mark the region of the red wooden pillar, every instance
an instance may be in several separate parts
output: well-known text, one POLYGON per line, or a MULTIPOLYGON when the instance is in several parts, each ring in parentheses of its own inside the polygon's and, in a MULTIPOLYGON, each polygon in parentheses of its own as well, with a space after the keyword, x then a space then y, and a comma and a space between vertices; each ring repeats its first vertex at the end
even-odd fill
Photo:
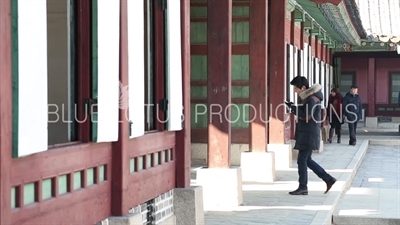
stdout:
POLYGON ((290 44, 294 46, 295 44, 295 18, 294 20, 295 16, 295 11, 292 11, 291 14, 290 29, 290 44))
POLYGON ((284 103, 285 99, 285 95, 287 88, 287 83, 286 74, 286 62, 287 58, 285 36, 286 4, 288 0, 272 0, 270 3, 270 24, 274 26, 270 26, 270 42, 269 51, 270 71, 269 84, 270 92, 269 90, 270 98, 270 122, 269 127, 273 128, 269 133, 269 143, 274 144, 285 144, 288 137, 285 127, 285 119, 288 117, 285 114, 285 107, 284 103))
POLYGON ((320 59, 321 61, 326 62, 325 53, 325 47, 327 46, 325 46, 323 41, 321 39, 320 50, 320 59))
POLYGON ((311 47, 311 53, 310 53, 314 58, 315 56, 315 38, 312 37, 314 37, 310 31, 309 40, 309 44, 311 47))
POLYGON ((0 1, 0 72, 1 76, 0 89, 0 116, 1 120, 0 127, 0 224, 11 224, 11 195, 10 172, 12 164, 11 158, 12 140, 12 73, 11 50, 12 45, 11 34, 11 1, 0 1))
POLYGON ((320 58, 320 47, 318 37, 316 34, 314 37, 315 39, 315 43, 314 41, 315 47, 314 45, 315 49, 315 58, 321 59, 320 58))
POLYGON ((268 3, 266 0, 262 1, 256 0, 250 0, 250 77, 250 104, 255 107, 250 107, 250 120, 251 120, 249 132, 250 132, 250 144, 249 142, 250 151, 257 152, 261 152, 266 151, 266 145, 268 142, 268 136, 267 124, 262 121, 267 121, 267 84, 268 64, 267 66, 268 58, 268 3))
POLYGON ((208 78, 208 90, 207 94, 208 110, 208 168, 229 168, 231 162, 230 158, 231 142, 231 62, 232 42, 231 38, 232 32, 232 0, 208 0, 207 5, 208 9, 207 24, 207 39, 208 43, 207 48, 208 78))
MULTIPOLYGON (((129 138, 129 123, 125 116, 127 115, 124 110, 120 110, 119 113, 120 122, 119 131, 119 137, 118 141, 112 144, 113 151, 112 158, 112 176, 113 180, 112 185, 112 216, 122 216, 128 213, 129 208, 132 207, 128 203, 129 198, 125 195, 129 194, 126 192, 128 184, 127 181, 130 169, 129 168, 128 146, 129 138)), ((121 0, 120 5, 120 45, 120 81, 124 86, 128 84, 128 37, 127 14, 127 0, 121 0)))
POLYGON ((368 63, 368 88, 367 93, 369 105, 368 103, 368 114, 366 114, 370 117, 374 117, 375 115, 375 102, 376 97, 375 96, 376 88, 375 69, 375 58, 369 58, 368 63))
POLYGON ((325 50, 326 48, 325 55, 325 62, 328 64, 330 64, 329 59, 329 52, 330 50, 328 46, 326 44, 325 46, 325 50))
POLYGON ((190 30, 190 1, 186 0, 181 0, 181 13, 182 51, 182 55, 183 97, 184 113, 185 117, 183 129, 176 134, 176 157, 177 161, 176 176, 176 186, 179 188, 184 188, 190 186, 191 152, 191 141, 190 98, 190 30))
POLYGON ((300 35, 300 49, 304 50, 305 34, 304 22, 301 22, 300 35))

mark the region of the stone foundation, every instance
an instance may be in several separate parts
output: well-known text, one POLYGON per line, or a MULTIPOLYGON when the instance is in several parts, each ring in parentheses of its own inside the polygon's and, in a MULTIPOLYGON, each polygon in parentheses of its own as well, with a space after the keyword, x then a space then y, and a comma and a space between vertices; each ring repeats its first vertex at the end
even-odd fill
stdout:
POLYGON ((287 144, 268 144, 268 146, 267 148, 269 152, 274 152, 275 158, 275 169, 279 170, 280 169, 286 169, 291 167, 292 165, 292 145, 290 142, 287 144))
POLYGON ((265 183, 274 182, 276 177, 275 174, 275 157, 274 152, 243 152, 241 156, 242 182, 250 182, 265 183))
POLYGON ((203 188, 200 186, 192 186, 187 188, 178 188, 174 190, 174 212, 176 216, 176 225, 187 225, 189 224, 198 225, 204 224, 204 216, 203 193, 203 188))
POLYGON ((216 208, 221 207, 234 207, 243 204, 242 181, 242 177, 241 168, 219 169, 213 169, 204 168, 197 170, 196 179, 197 185, 203 186, 203 202, 205 211, 216 208))

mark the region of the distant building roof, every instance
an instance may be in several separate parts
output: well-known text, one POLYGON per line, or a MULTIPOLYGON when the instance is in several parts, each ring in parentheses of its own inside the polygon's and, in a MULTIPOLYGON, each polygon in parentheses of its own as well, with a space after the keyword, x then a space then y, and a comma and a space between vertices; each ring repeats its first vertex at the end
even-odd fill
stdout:
POLYGON ((386 42, 391 41, 396 43, 400 41, 400 0, 355 0, 356 4, 357 4, 362 24, 367 34, 367 40, 386 42))

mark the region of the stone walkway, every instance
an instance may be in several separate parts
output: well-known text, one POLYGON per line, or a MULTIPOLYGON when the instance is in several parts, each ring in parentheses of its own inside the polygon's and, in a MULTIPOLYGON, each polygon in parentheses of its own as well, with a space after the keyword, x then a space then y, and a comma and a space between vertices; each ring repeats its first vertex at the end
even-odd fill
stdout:
POLYGON ((391 224, 396 225, 400 224, 400 146, 375 146, 371 145, 368 150, 362 163, 354 179, 350 188, 341 199, 333 218, 334 224, 343 225, 358 224, 356 225, 367 224, 384 224, 386 225, 391 224))
MULTIPOLYGON (((341 144, 325 144, 323 153, 313 154, 314 160, 321 164, 326 170, 338 180, 331 190, 328 194, 324 194, 326 187, 325 183, 321 180, 311 171, 309 173, 309 196, 294 196, 288 195, 288 192, 296 189, 298 185, 297 181, 298 177, 296 168, 289 168, 286 170, 278 170, 276 173, 276 182, 269 184, 243 184, 243 191, 244 205, 230 208, 219 208, 205 213, 205 225, 253 225, 257 224, 262 225, 274 224, 297 225, 308 225, 313 224, 318 225, 331 224, 334 207, 339 201, 342 191, 350 185, 356 171, 359 166, 368 146, 368 141, 361 141, 355 146, 347 146, 348 139, 343 139, 341 144)), ((297 167, 296 162, 293 162, 294 167, 297 167)), ((194 180, 193 185, 196 185, 194 180)))

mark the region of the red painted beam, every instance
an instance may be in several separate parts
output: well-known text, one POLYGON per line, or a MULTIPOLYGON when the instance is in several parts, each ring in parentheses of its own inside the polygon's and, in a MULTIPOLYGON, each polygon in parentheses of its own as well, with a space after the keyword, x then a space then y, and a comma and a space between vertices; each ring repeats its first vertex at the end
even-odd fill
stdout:
POLYGON ((1 120, 0 127, 0 224, 11 224, 11 196, 10 173, 11 164, 12 134, 12 73, 11 50, 12 45, 11 36, 11 1, 0 1, 0 72, 1 76, 0 89, 0 116, 1 120))
POLYGON ((190 171, 191 167, 191 119, 191 112, 190 114, 191 105, 190 100, 191 94, 190 90, 191 86, 190 74, 191 76, 190 67, 190 58, 191 53, 190 38, 190 1, 185 0, 181 0, 181 17, 182 45, 181 43, 182 51, 182 65, 183 87, 183 100, 185 120, 184 121, 184 129, 176 133, 176 142, 175 151, 177 152, 176 157, 177 162, 176 163, 176 187, 180 188, 184 188, 190 186, 190 181, 191 175, 190 171))
POLYGON ((330 3, 334 5, 338 5, 344 0, 309 0, 317 4, 323 4, 330 3))
POLYGON ((268 1, 250 0, 250 57, 250 81, 249 79, 250 87, 250 104, 255 107, 250 110, 250 120, 251 120, 249 129, 250 141, 249 146, 251 152, 265 152, 268 141, 268 136, 267 123, 262 121, 267 121, 268 104, 267 91, 268 61, 268 1))
POLYGON ((231 64, 232 42, 231 38, 232 32, 232 0, 207 0, 208 12, 207 38, 208 42, 207 60, 208 66, 208 85, 207 100, 209 109, 208 134, 208 168, 229 168, 231 163, 230 157, 231 143, 231 111, 230 107, 231 103, 231 64))

